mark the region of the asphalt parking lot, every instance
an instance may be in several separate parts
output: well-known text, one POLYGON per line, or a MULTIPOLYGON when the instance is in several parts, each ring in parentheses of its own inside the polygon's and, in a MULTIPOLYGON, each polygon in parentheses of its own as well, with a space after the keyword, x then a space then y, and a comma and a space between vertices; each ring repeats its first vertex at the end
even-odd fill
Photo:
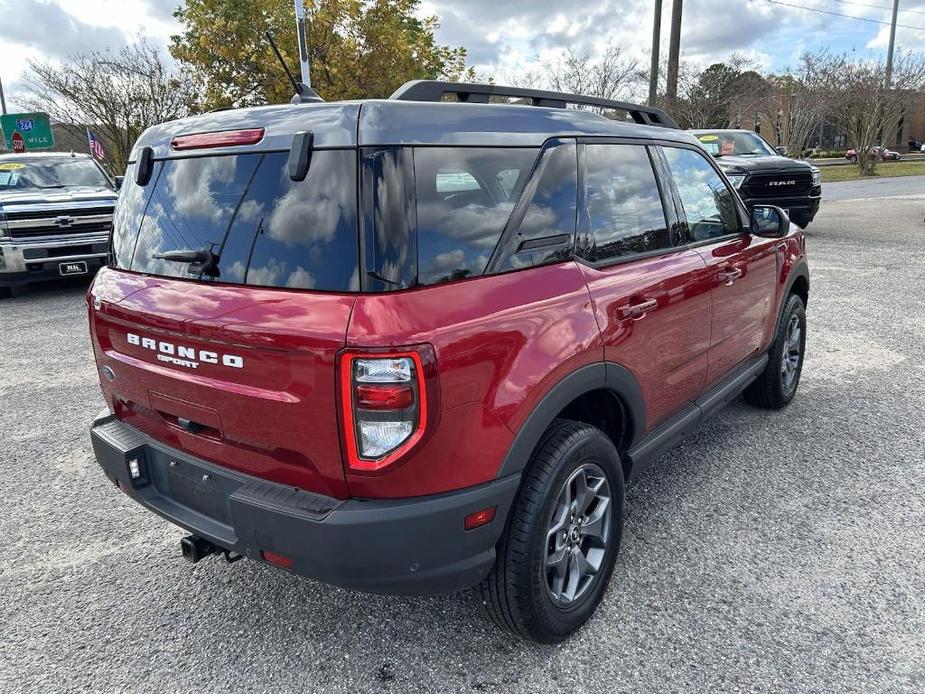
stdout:
POLYGON ((4 409, 0 454, 0 691, 299 691, 310 692, 925 691, 925 253, 925 180, 918 178, 918 196, 828 201, 807 235, 813 284, 809 308, 808 357, 799 394, 789 410, 771 415, 737 402, 643 476, 628 492, 625 540, 613 580, 596 618, 577 637, 555 648, 513 642, 481 621, 466 598, 454 595, 416 599, 361 595, 304 580, 256 563, 211 560, 192 566, 179 556, 180 531, 122 496, 102 475, 92 457, 87 431, 90 418, 103 407, 90 352, 81 285, 29 289, 0 304, 0 395, 4 409))

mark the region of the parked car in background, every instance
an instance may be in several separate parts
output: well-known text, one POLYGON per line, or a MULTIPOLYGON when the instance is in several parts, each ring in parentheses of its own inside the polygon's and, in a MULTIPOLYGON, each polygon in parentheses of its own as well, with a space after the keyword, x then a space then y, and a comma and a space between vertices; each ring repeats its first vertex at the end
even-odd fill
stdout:
MULTIPOLYGON (((897 161, 901 159, 900 153, 885 147, 874 146, 869 149, 868 157, 871 159, 878 159, 882 161, 897 161)), ((846 152, 845 157, 850 163, 856 163, 858 159, 858 153, 856 149, 852 148, 846 152)))
POLYGON ((786 157, 768 143, 758 133, 741 129, 721 129, 717 130, 691 130, 693 134, 713 157, 750 209, 757 205, 772 204, 783 208, 794 222, 804 228, 811 222, 818 210, 822 196, 821 175, 819 169, 806 162, 786 157))
POLYGON ((73 276, 92 275, 105 264, 115 202, 117 197, 114 183, 91 156, 86 154, 44 152, 0 156, 0 298, 9 297, 14 286, 32 282, 53 280, 73 276))

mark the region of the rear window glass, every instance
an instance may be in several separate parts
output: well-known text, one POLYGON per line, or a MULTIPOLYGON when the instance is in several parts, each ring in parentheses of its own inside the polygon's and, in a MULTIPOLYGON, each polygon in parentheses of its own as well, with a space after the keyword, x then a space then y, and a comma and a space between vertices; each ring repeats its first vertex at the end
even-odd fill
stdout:
MULTIPOLYGON (((140 190, 123 191, 115 223, 113 250, 117 266, 139 272, 163 276, 250 285, 340 291, 359 290, 356 197, 356 155, 354 150, 322 150, 314 152, 306 180, 294 183, 287 174, 288 152, 171 159, 158 164, 146 199, 140 190), (143 214, 138 228, 139 209, 144 205, 143 214)), ((126 182, 127 187, 139 188, 130 180, 126 182)))
POLYGON ((537 149, 495 148, 437 148, 415 148, 414 161, 417 213, 418 247, 418 284, 434 284, 482 274, 519 196, 537 155, 537 149))

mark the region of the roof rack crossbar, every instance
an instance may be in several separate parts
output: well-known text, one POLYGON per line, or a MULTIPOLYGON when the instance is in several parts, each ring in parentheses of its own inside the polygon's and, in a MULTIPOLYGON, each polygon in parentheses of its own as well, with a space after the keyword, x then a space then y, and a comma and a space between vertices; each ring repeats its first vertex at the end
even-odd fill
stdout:
POLYGON ((464 83, 433 80, 416 80, 407 82, 397 89, 388 99, 394 100, 439 102, 448 94, 454 94, 459 102, 474 103, 489 103, 491 96, 521 99, 533 106, 564 108, 569 104, 589 106, 624 111, 638 124, 677 128, 677 124, 666 112, 659 108, 602 98, 535 89, 485 84, 464 83))

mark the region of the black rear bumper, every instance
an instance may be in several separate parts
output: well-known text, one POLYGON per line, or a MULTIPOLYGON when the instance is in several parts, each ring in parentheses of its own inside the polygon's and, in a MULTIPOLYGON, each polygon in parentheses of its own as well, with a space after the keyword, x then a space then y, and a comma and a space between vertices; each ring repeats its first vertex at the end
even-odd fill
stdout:
POLYGON ((329 583, 372 592, 393 593, 427 593, 452 591, 477 584, 489 571, 495 559, 495 549, 519 484, 519 475, 512 475, 478 487, 440 495, 402 500, 340 500, 245 475, 190 456, 156 441, 109 415, 95 420, 90 433, 96 457, 108 477, 140 504, 217 546, 258 560, 265 549, 292 559, 294 572, 329 583), (494 521, 473 531, 464 530, 465 515, 492 506, 498 507, 494 521), (141 477, 133 479, 128 464, 136 459, 141 477))

